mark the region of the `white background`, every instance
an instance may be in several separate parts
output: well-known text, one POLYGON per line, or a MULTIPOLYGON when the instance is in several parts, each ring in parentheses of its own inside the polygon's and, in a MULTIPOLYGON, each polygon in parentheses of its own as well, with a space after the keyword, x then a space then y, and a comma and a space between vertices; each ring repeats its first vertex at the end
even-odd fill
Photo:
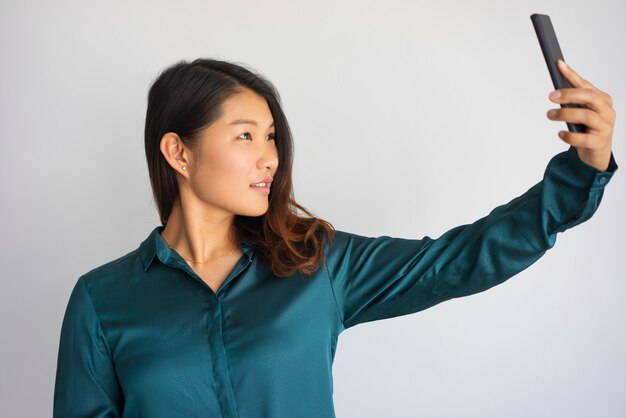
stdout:
MULTIPOLYGON (((1 239, 0 324, 0 417, 42 417, 51 415, 60 326, 70 292, 80 274, 135 249, 159 222, 152 198, 143 146, 143 131, 148 87, 161 70, 179 60, 209 57, 246 63, 276 84, 295 137, 294 191, 300 203, 341 230, 370 236, 436 237, 456 225, 470 223, 538 183, 550 158, 569 147, 556 136, 567 125, 546 119, 547 110, 559 106, 547 100, 552 84, 529 16, 534 13, 550 14, 566 61, 594 85, 612 95, 617 113, 613 150, 618 165, 626 163, 624 148, 626 7, 622 1, 369 1, 264 2, 168 1, 2 1, 0 8, 0 135, 1 239)), ((470 297, 454 299, 416 314, 362 324, 341 334, 334 365, 334 395, 337 417, 626 417, 626 312, 625 177, 620 168, 607 187, 594 218, 558 236, 556 246, 534 265, 501 285, 470 297)))

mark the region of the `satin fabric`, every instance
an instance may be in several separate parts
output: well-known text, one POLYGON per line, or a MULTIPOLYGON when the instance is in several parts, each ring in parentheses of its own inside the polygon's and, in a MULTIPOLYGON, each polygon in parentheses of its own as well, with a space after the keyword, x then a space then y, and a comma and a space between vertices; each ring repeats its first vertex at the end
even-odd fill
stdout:
POLYGON ((157 226, 136 250, 83 274, 77 281, 69 299, 61 329, 54 397, 54 417, 119 417, 334 418, 332 365, 340 332, 357 324, 415 313, 446 300, 485 291, 530 266, 555 244, 556 234, 590 219, 599 206, 604 190, 617 167, 612 155, 609 170, 602 172, 582 162, 573 147, 551 158, 542 180, 520 196, 496 208, 474 223, 455 227, 437 238, 408 239, 385 236, 369 237, 338 230, 332 243, 323 243, 327 260, 312 277, 296 274, 287 278, 274 277, 267 262, 261 260, 250 246, 241 241, 242 257, 215 294, 177 253, 169 248, 160 235, 164 227, 157 226))

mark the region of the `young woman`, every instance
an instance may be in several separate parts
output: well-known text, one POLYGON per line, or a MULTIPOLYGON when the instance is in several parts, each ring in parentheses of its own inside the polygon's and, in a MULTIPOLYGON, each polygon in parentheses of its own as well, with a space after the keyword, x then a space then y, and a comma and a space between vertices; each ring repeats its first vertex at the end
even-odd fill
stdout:
POLYGON ((560 69, 574 87, 560 90, 556 103, 582 103, 586 108, 559 108, 551 119, 586 124, 588 134, 567 133, 563 139, 571 148, 551 158, 542 180, 523 194, 471 224, 458 226, 437 238, 405 239, 386 236, 368 237, 337 230, 294 201, 292 189, 292 137, 275 88, 268 80, 235 63, 199 58, 191 63, 180 62, 166 69, 150 87, 145 128, 145 148, 151 183, 161 222, 135 250, 80 276, 68 301, 61 332, 54 400, 54 417, 269 417, 273 418, 334 417, 332 367, 338 336, 342 331, 357 324, 414 313, 453 298, 481 292, 504 281, 531 265, 555 244, 556 234, 590 219, 600 203, 604 189, 617 167, 610 148, 615 115, 610 96, 594 87, 569 68, 560 69))

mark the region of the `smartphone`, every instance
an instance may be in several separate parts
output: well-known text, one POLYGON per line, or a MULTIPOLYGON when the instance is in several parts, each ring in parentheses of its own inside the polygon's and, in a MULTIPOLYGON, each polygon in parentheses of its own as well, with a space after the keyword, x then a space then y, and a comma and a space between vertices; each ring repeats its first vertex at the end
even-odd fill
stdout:
MULTIPOLYGON (((530 16, 546 63, 555 89, 568 88, 573 87, 561 73, 557 66, 558 59, 565 61, 562 54, 552 23, 549 15, 539 14, 533 14, 530 16)), ((566 122, 569 131, 584 133, 588 130, 584 124, 566 122)), ((574 103, 561 104, 561 107, 580 108, 586 108, 585 106, 574 103)))

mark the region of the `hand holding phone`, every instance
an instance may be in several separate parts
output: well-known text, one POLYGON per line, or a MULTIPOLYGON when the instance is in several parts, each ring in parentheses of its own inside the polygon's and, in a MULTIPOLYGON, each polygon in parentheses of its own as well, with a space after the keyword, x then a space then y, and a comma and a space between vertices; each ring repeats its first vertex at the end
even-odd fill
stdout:
MULTIPOLYGON (((564 60, 555 32, 549 16, 542 14, 533 14, 530 16, 537 36, 555 89, 568 88, 573 87, 561 73, 557 66, 558 59, 564 60)), ((569 131, 574 132, 587 133, 587 127, 583 124, 566 122, 569 131)), ((574 103, 564 103, 560 107, 584 108, 584 106, 574 103)))

